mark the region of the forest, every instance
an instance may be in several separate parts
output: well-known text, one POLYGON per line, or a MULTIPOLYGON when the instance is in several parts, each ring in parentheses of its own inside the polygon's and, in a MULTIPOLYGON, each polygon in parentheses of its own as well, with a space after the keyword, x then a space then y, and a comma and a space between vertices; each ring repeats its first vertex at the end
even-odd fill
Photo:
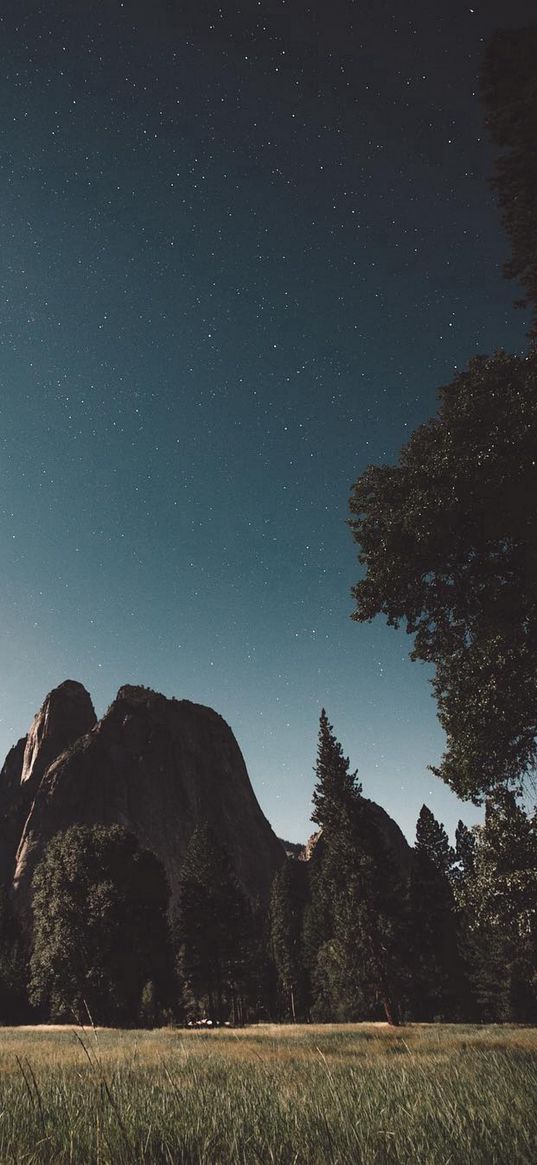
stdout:
POLYGON ((269 904, 251 903, 240 885, 227 852, 209 827, 197 827, 186 852, 177 909, 168 912, 169 893, 162 865, 120 826, 74 826, 51 841, 33 879, 33 935, 29 959, 28 935, 19 934, 7 897, 3 901, 0 976, 1 1022, 71 1022, 150 1027, 172 1023, 244 1024, 257 1021, 312 1022, 386 1020, 393 1025, 409 1021, 537 1022, 537 936, 536 932, 537 824, 504 788, 488 797, 484 824, 470 831, 460 822, 453 849, 443 828, 424 804, 417 824, 415 845, 406 858, 394 848, 378 823, 323 710, 320 723, 312 817, 317 829, 305 855, 288 856, 275 876, 269 904))

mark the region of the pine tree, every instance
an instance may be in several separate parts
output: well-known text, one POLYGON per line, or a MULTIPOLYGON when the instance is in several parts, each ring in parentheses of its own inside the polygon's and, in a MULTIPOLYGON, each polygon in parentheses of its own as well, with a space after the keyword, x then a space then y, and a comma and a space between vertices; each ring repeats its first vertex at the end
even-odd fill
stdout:
POLYGON ((461 886, 474 875, 476 843, 475 834, 459 819, 455 836, 456 843, 455 850, 455 863, 451 871, 452 882, 456 887, 460 882, 461 886))
POLYGON ((180 958, 182 974, 191 997, 201 1006, 205 1005, 212 1020, 220 1022, 230 1014, 235 1022, 242 1022, 244 1017, 245 993, 251 970, 254 943, 252 909, 238 881, 228 854, 211 829, 206 825, 196 828, 188 846, 182 871, 179 907, 176 930, 180 946, 180 958))
POLYGON ((348 811, 355 795, 361 794, 361 786, 357 779, 357 772, 349 773, 349 759, 344 757, 342 748, 335 737, 324 708, 321 710, 316 771, 317 779, 312 798, 314 807, 311 820, 324 830, 335 831, 341 823, 341 814, 348 811))
POLYGON ((475 850, 467 877, 456 886, 457 899, 465 917, 472 964, 471 972, 477 998, 483 1019, 496 1022, 509 1020, 533 1022, 537 1019, 537 821, 525 813, 513 793, 499 788, 487 801, 485 824, 475 829, 475 850))
POLYGON ((317 1011, 338 1010, 340 1018, 363 1018, 372 1014, 378 1000, 390 1023, 398 1022, 401 1000, 401 917, 404 912, 404 894, 400 894, 399 880, 382 838, 371 818, 356 773, 351 772, 323 708, 320 723, 313 819, 322 829, 318 869, 314 872, 312 913, 325 918, 325 940, 317 950, 311 973, 317 996, 317 1011))
POLYGON ((413 1011, 416 1018, 423 1020, 459 1018, 466 994, 463 965, 459 951, 456 909, 450 877, 455 857, 445 830, 425 804, 418 817, 410 890, 412 921, 413 981, 412 985, 413 1011))
POLYGON ((454 854, 447 835, 443 825, 437 821, 433 814, 426 805, 422 805, 417 824, 415 852, 417 856, 425 858, 429 866, 439 875, 448 879, 454 860, 454 854))
POLYGON ((298 1015, 307 1013, 307 985, 303 946, 303 919, 306 902, 307 884, 304 864, 292 859, 286 859, 274 879, 271 892, 270 913, 271 945, 280 985, 288 1001, 288 1009, 294 1023, 298 1015))

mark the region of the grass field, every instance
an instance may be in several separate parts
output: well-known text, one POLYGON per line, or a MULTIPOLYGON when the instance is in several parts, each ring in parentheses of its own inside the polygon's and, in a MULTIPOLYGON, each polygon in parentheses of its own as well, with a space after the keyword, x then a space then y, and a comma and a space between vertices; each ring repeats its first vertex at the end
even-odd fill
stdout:
POLYGON ((238 1031, 190 1032, 168 1029, 153 1032, 36 1028, 0 1028, 0 1164, 123 1165, 130 1163, 185 1165, 417 1165, 535 1165, 537 1158, 537 1028, 414 1025, 395 1030, 379 1024, 335 1026, 258 1027, 238 1031))

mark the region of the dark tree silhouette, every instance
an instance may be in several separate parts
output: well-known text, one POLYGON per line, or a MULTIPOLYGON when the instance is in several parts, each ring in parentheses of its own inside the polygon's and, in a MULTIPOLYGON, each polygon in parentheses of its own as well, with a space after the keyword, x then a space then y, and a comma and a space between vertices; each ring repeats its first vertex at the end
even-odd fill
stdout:
POLYGON ((379 1002, 389 1023, 398 1023, 401 1003, 401 924, 405 915, 405 894, 383 840, 372 819, 355 773, 349 773, 349 764, 323 710, 320 723, 313 819, 322 829, 319 864, 312 877, 312 904, 308 921, 309 934, 322 937, 322 944, 317 950, 311 976, 319 996, 325 1000, 323 1007, 333 1007, 339 995, 342 1001, 341 1018, 364 1018, 379 1002))
POLYGON ((172 962, 166 913, 169 891, 162 866, 154 855, 140 848, 136 839, 121 827, 74 826, 53 838, 33 878, 33 904, 34 926, 31 965, 30 999, 53 1020, 91 1019, 104 1024, 128 1024, 138 1020, 144 985, 151 980, 160 1001, 167 1001, 171 990, 172 962))
POLYGON ((358 478, 350 500, 352 530, 365 574, 354 588, 357 621, 367 621, 382 613, 395 628, 402 622, 415 637, 412 658, 435 665, 433 685, 441 723, 447 735, 447 748, 437 773, 461 796, 477 800, 500 783, 519 783, 536 761, 537 707, 537 352, 524 359, 498 352, 493 358, 478 357, 442 391, 438 415, 416 430, 395 466, 371 466, 358 478))
POLYGON ((303 922, 307 896, 307 872, 303 862, 288 858, 276 874, 272 886, 270 906, 270 928, 272 953, 280 985, 286 999, 286 1009, 294 1022, 306 1013, 308 992, 303 943, 303 922))
POLYGON ((207 1010, 211 1020, 221 1022, 231 1016, 236 1023, 244 1019, 245 991, 252 972, 252 965, 255 955, 254 918, 251 906, 237 879, 229 855, 209 826, 203 825, 194 831, 188 846, 182 871, 179 907, 176 928, 182 974, 190 997, 207 1010))
POLYGON ((474 843, 470 851, 465 844, 461 874, 455 884, 455 893, 466 924, 467 947, 480 1018, 497 1022, 510 1020, 532 1022, 537 1021, 537 818, 528 816, 511 791, 500 789, 487 800, 484 826, 474 829, 474 843))
POLYGON ((437 1017, 446 1020, 461 1018, 468 993, 459 949, 456 908, 451 881, 451 874, 455 857, 445 830, 425 804, 421 809, 416 828, 416 840, 410 886, 410 899, 412 923, 412 1009, 414 1018, 430 1021, 437 1017))

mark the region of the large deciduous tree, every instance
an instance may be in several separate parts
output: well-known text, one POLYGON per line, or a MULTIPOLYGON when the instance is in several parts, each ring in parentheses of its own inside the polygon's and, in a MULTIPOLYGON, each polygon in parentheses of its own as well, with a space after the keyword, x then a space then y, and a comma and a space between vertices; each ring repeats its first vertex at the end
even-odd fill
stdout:
POLYGON ((447 735, 447 746, 438 773, 459 795, 478 801, 498 784, 518 784, 535 764, 537 727, 537 353, 521 358, 500 352, 492 357, 477 357, 441 392, 439 414, 416 430, 396 465, 370 466, 356 481, 350 501, 352 528, 364 574, 353 590, 356 601, 355 619, 366 622, 381 613, 393 627, 402 624, 415 636, 412 658, 435 665, 433 684, 440 721, 447 735))
POLYGON ((167 1002, 171 984, 172 961, 166 913, 169 891, 162 865, 152 853, 142 850, 134 837, 121 827, 75 826, 53 837, 33 878, 33 908, 34 922, 30 998, 52 1020, 92 1019, 103 1024, 129 1024, 138 1019, 144 985, 152 981, 159 1002, 167 1002))

